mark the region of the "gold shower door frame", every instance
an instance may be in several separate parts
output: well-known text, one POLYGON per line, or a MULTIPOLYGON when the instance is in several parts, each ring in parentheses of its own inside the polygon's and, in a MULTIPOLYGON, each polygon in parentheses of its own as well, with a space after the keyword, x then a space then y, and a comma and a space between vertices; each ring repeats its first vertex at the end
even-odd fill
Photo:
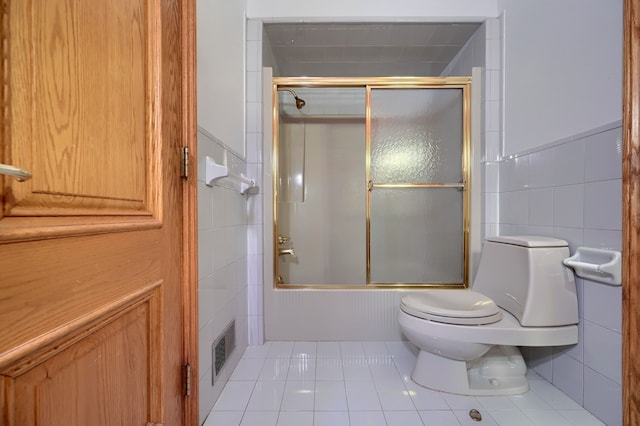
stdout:
POLYGON ((407 288, 411 289, 430 288, 467 288, 469 279, 469 240, 470 208, 470 165, 471 160, 470 137, 471 122, 470 115, 471 77, 392 77, 370 78, 338 78, 290 77, 274 77, 272 81, 273 143, 272 157, 273 217, 273 254, 274 288, 285 289, 298 289, 302 288, 327 289, 407 288), (354 87, 366 89, 366 103, 365 108, 366 178, 363 184, 368 185, 366 195, 366 285, 342 285, 310 284, 300 285, 285 283, 278 283, 278 194, 279 123, 278 88, 324 88, 354 87), (460 188, 463 192, 463 283, 371 283, 371 225, 370 194, 374 188, 460 188), (463 113, 463 143, 461 161, 462 183, 404 183, 396 184, 371 182, 371 163, 370 158, 371 136, 371 91, 377 89, 462 89, 463 113))

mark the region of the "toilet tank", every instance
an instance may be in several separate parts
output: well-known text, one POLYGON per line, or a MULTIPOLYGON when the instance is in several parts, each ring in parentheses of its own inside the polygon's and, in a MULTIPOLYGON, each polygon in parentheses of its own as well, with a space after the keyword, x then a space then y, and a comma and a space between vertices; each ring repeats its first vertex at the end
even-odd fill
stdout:
POLYGON ((515 316, 522 326, 540 327, 545 326, 564 326, 578 323, 578 307, 575 283, 573 272, 561 262, 570 255, 567 242, 559 239, 537 236, 501 236, 487 239, 483 247, 479 265, 472 289, 493 299, 495 303, 515 316))

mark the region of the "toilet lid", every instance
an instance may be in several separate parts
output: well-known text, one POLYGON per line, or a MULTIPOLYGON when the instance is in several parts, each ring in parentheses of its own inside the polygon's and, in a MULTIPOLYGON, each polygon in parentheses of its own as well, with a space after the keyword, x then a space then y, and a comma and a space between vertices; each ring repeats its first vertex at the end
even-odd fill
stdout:
POLYGON ((502 313, 493 300, 482 294, 469 290, 438 290, 426 290, 418 294, 414 294, 403 297, 401 303, 401 309, 408 314, 424 319, 451 324, 475 325, 495 323, 502 318, 502 313))

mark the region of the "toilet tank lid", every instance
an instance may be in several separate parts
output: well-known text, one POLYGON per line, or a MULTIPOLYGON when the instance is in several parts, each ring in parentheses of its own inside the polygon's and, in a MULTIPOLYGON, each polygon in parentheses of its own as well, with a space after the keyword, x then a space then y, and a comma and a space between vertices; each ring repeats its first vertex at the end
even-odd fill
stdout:
POLYGON ((508 244, 534 248, 537 247, 565 247, 569 244, 564 240, 550 237, 521 235, 519 236, 496 236, 487 238, 486 241, 508 244))

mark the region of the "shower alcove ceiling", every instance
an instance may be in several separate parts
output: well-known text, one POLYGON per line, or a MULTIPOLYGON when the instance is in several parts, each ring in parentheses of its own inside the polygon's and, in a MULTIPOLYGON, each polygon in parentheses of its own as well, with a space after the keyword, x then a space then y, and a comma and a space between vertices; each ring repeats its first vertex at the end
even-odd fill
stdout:
POLYGON ((482 23, 443 23, 396 22, 392 23, 264 23, 264 38, 265 48, 271 50, 275 64, 274 76, 343 77, 431 76, 439 76, 446 67, 479 28, 482 23))

